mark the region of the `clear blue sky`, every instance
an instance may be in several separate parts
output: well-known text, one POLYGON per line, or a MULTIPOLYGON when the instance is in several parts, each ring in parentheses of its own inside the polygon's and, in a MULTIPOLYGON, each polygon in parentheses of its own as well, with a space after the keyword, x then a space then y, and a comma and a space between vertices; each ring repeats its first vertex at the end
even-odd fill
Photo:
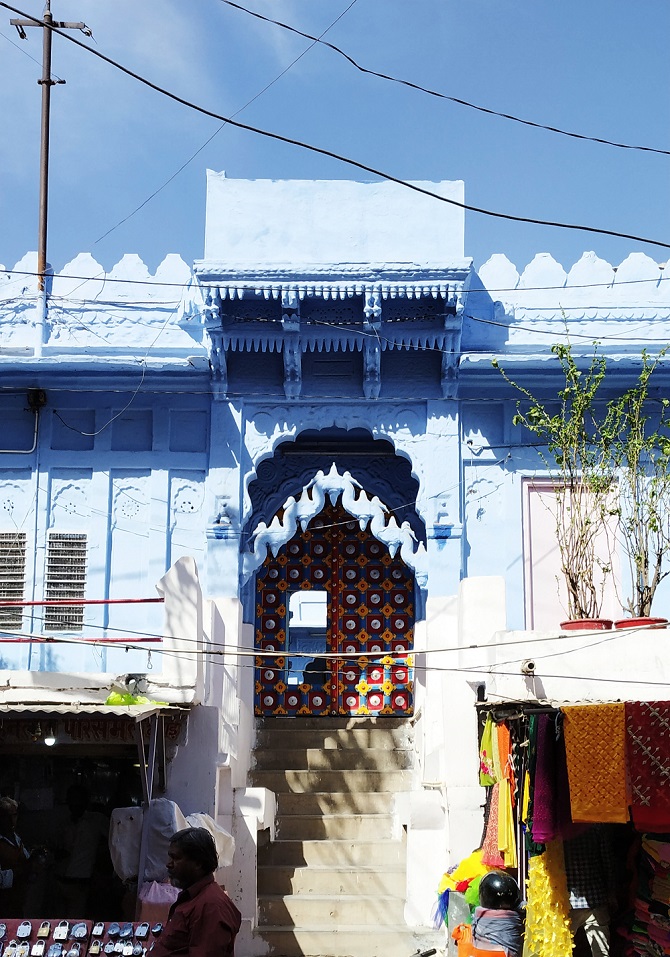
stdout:
MULTIPOLYGON (((562 4, 522 0, 358 0, 326 37, 364 65, 488 107, 593 136, 670 150, 668 117, 670 6, 666 0, 563 0, 562 4)), ((333 150, 406 179, 464 179, 467 203, 508 213, 592 225, 670 242, 670 158, 578 141, 484 114, 357 72, 333 52, 318 45, 239 116, 240 120, 333 150)), ((157 189, 218 129, 220 123, 163 98, 66 41, 54 37, 53 72, 68 81, 53 91, 49 259, 57 269, 79 252, 90 252, 108 269, 127 251, 140 254, 152 271, 168 252, 179 252, 188 262, 203 255, 206 167, 240 178, 367 178, 337 162, 227 126, 155 199, 101 242, 95 241, 157 189)), ((179 95, 227 115, 239 109, 307 47, 309 42, 214 0, 52 0, 54 18, 85 21, 94 30, 95 48, 179 95)), ((0 10, 0 262, 11 267, 36 244, 40 97, 37 81, 41 54, 41 30, 29 30, 29 41, 20 41, 5 10, 0 10)), ((669 252, 629 241, 509 222, 466 213, 466 252, 479 266, 494 252, 504 252, 520 269, 538 252, 551 252, 566 268, 591 248, 614 265, 639 248, 663 263, 669 252)), ((246 0, 244 5, 318 35, 348 6, 350 0, 246 0)), ((41 15, 42 2, 17 0, 14 6, 41 15)))

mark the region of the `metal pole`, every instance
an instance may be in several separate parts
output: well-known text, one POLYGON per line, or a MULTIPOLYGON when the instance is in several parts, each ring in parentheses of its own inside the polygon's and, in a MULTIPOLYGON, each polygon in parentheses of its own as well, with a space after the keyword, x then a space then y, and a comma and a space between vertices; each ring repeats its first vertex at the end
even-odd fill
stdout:
MULTIPOLYGON (((54 21, 50 6, 51 0, 45 0, 45 6, 42 22, 36 18, 27 19, 21 18, 10 20, 10 24, 16 27, 21 39, 27 39, 25 27, 40 27, 43 31, 43 46, 42 75, 38 82, 42 87, 39 209, 38 242, 38 259, 37 263, 38 287, 43 299, 43 326, 46 318, 47 227, 48 213, 49 159, 50 106, 51 87, 56 83, 65 84, 64 80, 54 81, 51 76, 52 28, 80 30, 86 36, 92 36, 90 29, 82 22, 68 22, 54 21)), ((40 341, 38 351, 42 351, 40 341)))
MULTIPOLYGON (((45 277, 47 265, 47 232, 48 210, 49 160, 50 104, 50 96, 52 83, 51 72, 52 31, 48 26, 44 26, 43 31, 43 66, 42 78, 38 81, 42 87, 41 124, 40 169, 39 214, 38 239, 38 260, 37 264, 38 278, 38 288, 41 293, 45 291, 45 277)), ((46 0, 46 5, 43 15, 45 23, 51 25, 53 21, 50 5, 50 0, 46 0)))

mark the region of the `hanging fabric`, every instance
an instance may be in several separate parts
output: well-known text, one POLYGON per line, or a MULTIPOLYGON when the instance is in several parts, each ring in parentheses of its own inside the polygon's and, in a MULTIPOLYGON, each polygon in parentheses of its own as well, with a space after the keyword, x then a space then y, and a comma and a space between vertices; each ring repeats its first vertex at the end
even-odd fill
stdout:
POLYGON ((505 868, 505 861, 499 849, 499 801, 500 783, 495 783, 490 791, 490 805, 487 826, 482 849, 482 860, 488 866, 494 868, 505 868))
POLYGON ((639 830, 670 831, 670 719, 670 702, 625 702, 627 758, 631 790, 631 806, 633 822, 639 830))
POLYGON ((505 868, 515 868, 517 864, 516 837, 515 828, 514 805, 515 780, 512 759, 512 748, 510 731, 506 724, 502 723, 497 726, 498 740, 498 754, 500 766, 498 819, 498 849, 503 859, 505 868))
POLYGON ((562 841, 550 841, 544 853, 530 858, 527 888, 527 906, 523 957, 572 957, 573 940, 570 928, 569 901, 563 856, 562 841))
POLYGON ((570 837, 573 831, 570 807, 570 794, 565 753, 565 743, 562 728, 562 715, 558 713, 537 715, 536 756, 533 796, 532 829, 532 840, 537 843, 543 843, 558 838, 570 837))
POLYGON ((626 779, 626 759, 625 752, 626 722, 624 702, 618 703, 563 707, 565 743, 570 796, 572 822, 591 823, 626 823, 629 819, 626 779), (597 767, 594 766, 594 755, 598 756, 597 767))
POLYGON ((482 787, 492 786, 495 782, 494 774, 493 755, 493 737, 495 725, 490 711, 486 718, 485 724, 481 740, 479 757, 480 759, 480 771, 479 780, 482 787))

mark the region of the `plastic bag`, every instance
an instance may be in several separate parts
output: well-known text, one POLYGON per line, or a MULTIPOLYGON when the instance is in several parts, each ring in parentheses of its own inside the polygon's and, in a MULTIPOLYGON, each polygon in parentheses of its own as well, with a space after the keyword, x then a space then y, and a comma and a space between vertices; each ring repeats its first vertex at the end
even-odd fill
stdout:
POLYGON ((157 922, 166 923, 170 907, 175 902, 180 890, 168 883, 153 881, 144 883, 140 889, 138 896, 140 904, 140 913, 139 920, 153 924, 157 922))

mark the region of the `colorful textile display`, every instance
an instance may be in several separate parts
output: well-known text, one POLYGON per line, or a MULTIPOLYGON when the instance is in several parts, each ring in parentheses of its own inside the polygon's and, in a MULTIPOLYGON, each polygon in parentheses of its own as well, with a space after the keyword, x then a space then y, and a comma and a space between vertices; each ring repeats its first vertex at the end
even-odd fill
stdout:
POLYGON ((568 893, 565 875, 562 845, 561 841, 550 841, 544 853, 530 858, 527 886, 527 907, 523 957, 572 957, 572 937, 570 925, 568 893))
POLYGON ((543 843, 562 837, 569 837, 571 829, 570 795, 565 754, 565 743, 562 731, 562 714, 539 714, 537 718, 535 771, 532 814, 532 840, 537 843, 543 843))
POLYGON ((492 868, 505 868, 505 861, 499 849, 499 831, 498 827, 499 817, 500 783, 496 783, 491 790, 490 795, 490 803, 488 819, 484 841, 482 847, 484 863, 492 868))
POLYGON ((516 786, 512 756, 512 746, 509 728, 504 724, 499 724, 497 729, 498 733, 498 753, 501 773, 500 780, 498 811, 498 849, 502 856, 505 868, 512 868, 517 866, 516 833, 514 814, 514 794, 516 786))
POLYGON ((626 766, 625 743, 626 715, 623 702, 595 705, 563 707, 564 720, 563 724, 569 785, 572 822, 626 823, 629 818, 626 785, 626 766), (597 768, 594 768, 594 755, 597 755, 597 768))
POLYGON ((625 702, 627 758, 631 790, 631 806, 633 822, 639 830, 670 831, 670 702, 625 702))
POLYGON ((482 787, 492 786, 495 782, 494 774, 493 753, 493 737, 495 726, 491 713, 488 713, 481 739, 479 756, 480 760, 480 767, 479 782, 482 787))
POLYGON ((664 841, 656 841, 647 836, 643 839, 638 858, 638 869, 637 895, 634 902, 632 920, 627 928, 621 932, 624 942, 624 957, 659 957, 670 952, 670 844, 664 841))

